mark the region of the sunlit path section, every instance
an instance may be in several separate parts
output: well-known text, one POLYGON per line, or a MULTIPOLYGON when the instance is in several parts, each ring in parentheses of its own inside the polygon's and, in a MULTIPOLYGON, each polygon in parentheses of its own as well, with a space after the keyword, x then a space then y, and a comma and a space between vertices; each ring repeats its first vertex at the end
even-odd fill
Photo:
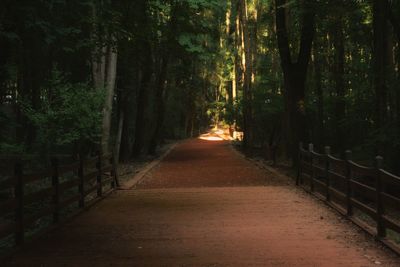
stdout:
POLYGON ((235 139, 229 135, 229 130, 226 128, 214 128, 214 129, 204 134, 200 135, 199 139, 209 141, 216 141, 231 140, 235 139))
POLYGON ((400 266, 400 259, 377 245, 372 239, 359 231, 325 206, 293 186, 292 181, 258 168, 239 154, 217 133, 213 132, 181 143, 134 189, 120 191, 105 200, 71 222, 52 232, 14 256, 5 266, 308 266, 400 266))
POLYGON ((208 134, 204 134, 199 137, 199 139, 209 141, 221 141, 225 140, 221 137, 215 134, 214 134, 206 133, 208 134))

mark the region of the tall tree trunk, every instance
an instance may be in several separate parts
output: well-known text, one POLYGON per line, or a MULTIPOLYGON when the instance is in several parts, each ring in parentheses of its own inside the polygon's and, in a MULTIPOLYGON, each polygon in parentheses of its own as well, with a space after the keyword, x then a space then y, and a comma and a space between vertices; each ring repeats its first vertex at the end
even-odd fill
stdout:
MULTIPOLYGON (((400 36, 399 34, 399 39, 397 43, 398 50, 397 53, 397 76, 398 86, 400 86, 400 36)), ((396 116, 399 126, 400 124, 400 88, 397 88, 396 93, 396 105, 397 109, 396 116)))
MULTIPOLYGON (((146 109, 148 105, 148 92, 150 83, 152 79, 154 62, 150 36, 146 33, 139 36, 142 38, 138 41, 139 53, 139 60, 138 64, 140 65, 139 76, 139 85, 136 104, 135 132, 134 143, 132 147, 132 157, 138 157, 143 153, 146 131, 146 109)), ((141 27, 145 33, 149 26, 149 16, 148 12, 149 4, 148 0, 140 0, 136 5, 139 17, 138 19, 140 29, 141 27)))
POLYGON ((98 8, 95 2, 92 2, 91 8, 92 10, 92 18, 93 22, 91 36, 92 41, 95 45, 94 44, 94 49, 92 55, 92 74, 93 84, 96 89, 104 89, 105 87, 106 56, 107 52, 107 48, 102 37, 100 33, 98 18, 98 8))
POLYGON ((385 124, 386 112, 387 93, 386 78, 387 55, 386 51, 387 47, 387 26, 386 22, 387 14, 387 0, 373 0, 373 14, 374 46, 373 60, 374 64, 374 76, 375 98, 375 126, 379 129, 385 124))
POLYGON ((314 55, 314 59, 313 63, 314 67, 314 77, 315 91, 317 98, 317 135, 316 139, 317 145, 318 147, 322 147, 326 144, 324 144, 325 140, 324 117, 324 99, 322 85, 322 78, 321 61, 318 49, 316 45, 314 45, 314 50, 313 48, 314 55))
POLYGON ((252 96, 252 76, 253 72, 251 46, 250 31, 248 25, 248 19, 247 0, 239 0, 240 3, 239 8, 239 15, 242 32, 243 36, 242 41, 242 47, 244 55, 244 65, 243 63, 244 71, 243 94, 243 127, 244 133, 243 144, 246 149, 248 149, 251 147, 253 140, 253 135, 252 96))
POLYGON ((125 161, 129 160, 132 154, 133 141, 133 137, 134 133, 132 125, 134 125, 134 116, 132 111, 134 110, 131 106, 131 100, 128 100, 126 106, 125 104, 122 108, 122 112, 124 115, 124 122, 122 128, 122 132, 120 150, 119 156, 120 161, 125 161))
POLYGON ((119 57, 118 62, 118 90, 118 103, 117 101, 120 117, 123 112, 124 121, 122 128, 121 144, 119 156, 121 161, 125 161, 129 160, 132 154, 132 149, 134 137, 134 128, 136 112, 136 96, 139 85, 139 66, 130 64, 134 59, 131 53, 135 47, 131 47, 129 43, 125 43, 121 42, 120 46, 119 53, 125 55, 119 57), (125 68, 120 66, 129 66, 129 68, 125 68))
POLYGON ((102 153, 109 153, 109 148, 111 124, 111 120, 112 110, 114 95, 116 76, 117 66, 117 48, 111 47, 111 45, 108 49, 107 58, 107 72, 105 88, 106 88, 106 92, 105 103, 103 109, 102 135, 101 143, 102 153))
POLYGON ((105 75, 107 47, 105 46, 101 46, 103 47, 96 47, 93 54, 92 59, 92 72, 94 87, 97 89, 104 89, 105 87, 105 75))
MULTIPOLYGON (((21 67, 21 84, 19 84, 19 90, 21 99, 29 102, 33 110, 38 110, 41 102, 40 97, 40 91, 44 77, 43 65, 45 64, 46 58, 42 50, 43 43, 42 45, 35 32, 24 32, 22 35, 22 58, 20 69, 21 67)), ((23 126, 19 129, 23 131, 19 133, 20 137, 25 138, 25 145, 28 151, 32 151, 34 142, 35 142, 37 134, 37 130, 34 124, 22 115, 20 118, 23 126)))
POLYGON ((254 85, 257 73, 256 70, 257 72, 258 48, 258 16, 260 12, 261 5, 259 1, 260 0, 253 0, 253 3, 255 6, 250 14, 249 13, 250 17, 249 22, 251 26, 250 31, 251 56, 252 73, 251 74, 251 81, 254 85))
MULTIPOLYGON (((233 99, 236 100, 242 79, 241 78, 241 60, 240 51, 241 40, 240 21, 238 13, 238 0, 232 0, 232 14, 233 12, 235 14, 234 18, 235 26, 234 37, 235 35, 234 42, 234 59, 233 80, 232 91, 233 99), (233 1, 235 1, 234 5, 233 1)), ((238 121, 238 112, 235 108, 234 111, 234 129, 236 130, 237 125, 238 121)))
POLYGON ((149 154, 155 154, 158 144, 162 138, 161 133, 162 135, 162 128, 164 121, 164 94, 166 82, 167 72, 169 59, 169 55, 164 55, 161 59, 161 65, 159 73, 157 80, 155 113, 156 119, 156 126, 150 141, 149 150, 149 154))
POLYGON ((387 37, 386 59, 387 65, 386 70, 386 74, 388 78, 389 86, 392 90, 388 90, 387 101, 388 109, 388 121, 393 122, 396 118, 396 79, 397 77, 395 59, 395 48, 396 42, 394 34, 392 25, 388 22, 387 23, 388 32, 387 37))
POLYGON ((390 5, 389 6, 387 0, 384 0, 384 1, 386 5, 386 10, 389 20, 391 23, 393 27, 395 33, 396 33, 398 41, 400 42, 400 21, 398 17, 393 13, 393 10, 390 5))
POLYGON ((308 65, 310 58, 315 29, 315 21, 314 23, 315 14, 306 6, 302 18, 302 25, 300 41, 300 48, 297 60, 293 61, 290 51, 290 47, 287 29, 286 16, 287 0, 275 0, 276 16, 276 27, 277 31, 278 47, 281 59, 281 66, 283 71, 286 106, 285 133, 288 153, 292 159, 294 164, 297 165, 298 143, 307 139, 306 133, 305 112, 305 85, 308 65))
POLYGON ((333 33, 332 31, 334 54, 334 58, 333 75, 335 87, 336 94, 335 103, 335 129, 336 133, 335 148, 337 148, 340 153, 343 153, 346 148, 346 137, 345 130, 342 125, 343 121, 345 117, 345 92, 344 69, 344 58, 345 54, 344 47, 343 24, 341 18, 337 18, 333 26, 333 33))
POLYGON ((118 127, 115 144, 114 148, 114 152, 115 162, 119 162, 120 155, 120 151, 122 136, 123 129, 124 123, 124 112, 121 108, 119 116, 118 127))
POLYGON ((142 59, 142 74, 140 80, 140 86, 137 98, 137 108, 135 124, 135 138, 132 150, 132 156, 135 157, 142 155, 144 145, 145 127, 145 113, 147 105, 148 97, 148 87, 150 83, 153 72, 152 67, 152 53, 150 45, 147 40, 143 44, 144 51, 142 59))

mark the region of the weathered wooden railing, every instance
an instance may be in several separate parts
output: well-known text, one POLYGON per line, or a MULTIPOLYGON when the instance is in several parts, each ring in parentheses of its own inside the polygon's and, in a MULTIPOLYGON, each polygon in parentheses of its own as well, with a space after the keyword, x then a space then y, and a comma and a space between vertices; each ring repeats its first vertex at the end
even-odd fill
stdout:
POLYGON ((17 159, 14 164, 14 173, 0 180, 0 190, 2 194, 0 201, 0 253, 13 247, 23 245, 26 236, 33 237, 48 229, 62 220, 70 217, 80 211, 86 206, 95 202, 116 188, 118 181, 116 164, 112 154, 102 155, 98 154, 94 157, 78 161, 68 165, 61 165, 57 158, 53 158, 49 169, 39 173, 25 173, 23 164, 17 159))
POLYGON ((375 159, 375 167, 367 167, 356 163, 351 160, 352 151, 346 151, 346 156, 344 160, 333 157, 330 152, 330 147, 325 147, 324 153, 316 153, 312 144, 310 144, 307 151, 300 143, 299 154, 299 166, 296 184, 302 187, 319 198, 338 211, 391 248, 395 251, 400 254, 400 245, 394 241, 396 235, 398 240, 400 236, 400 177, 392 174, 382 169, 383 158, 378 155, 375 159), (390 234, 386 233, 391 230, 390 234))

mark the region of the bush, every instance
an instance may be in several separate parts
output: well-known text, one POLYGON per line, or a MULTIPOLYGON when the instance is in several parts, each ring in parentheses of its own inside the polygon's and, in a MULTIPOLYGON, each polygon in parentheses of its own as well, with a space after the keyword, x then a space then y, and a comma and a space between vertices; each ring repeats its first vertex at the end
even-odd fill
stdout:
POLYGON ((78 145, 81 149, 82 144, 98 144, 100 141, 102 113, 102 108, 104 101, 104 91, 95 90, 87 84, 83 83, 74 84, 66 82, 58 73, 55 73, 52 80, 44 91, 46 93, 41 98, 42 102, 38 110, 33 109, 31 105, 23 104, 23 110, 29 121, 34 125, 37 130, 37 144, 47 152, 52 152, 57 151, 57 148, 64 147, 69 147, 78 145))

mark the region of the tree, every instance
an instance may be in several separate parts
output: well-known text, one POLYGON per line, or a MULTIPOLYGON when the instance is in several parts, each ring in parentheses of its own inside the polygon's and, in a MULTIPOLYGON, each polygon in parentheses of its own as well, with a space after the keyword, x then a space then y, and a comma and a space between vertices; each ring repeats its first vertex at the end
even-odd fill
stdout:
POLYGON ((386 105, 387 99, 386 75, 387 67, 387 43, 388 37, 387 28, 387 8, 388 4, 386 0, 373 0, 373 19, 374 41, 374 51, 373 55, 374 69, 374 81, 376 105, 375 118, 375 124, 378 129, 382 127, 385 123, 386 117, 387 103, 386 105))
POLYGON ((315 27, 314 22, 315 14, 307 0, 301 7, 301 22, 300 45, 298 54, 296 58, 292 59, 290 48, 287 19, 288 2, 284 0, 275 0, 276 18, 276 33, 277 37, 282 69, 284 78, 285 104, 286 111, 285 124, 285 132, 288 152, 294 160, 297 158, 298 144, 301 140, 307 140, 305 120, 305 85, 307 74, 308 65, 310 58, 313 38, 314 38, 315 27))
POLYGON ((251 47, 250 30, 248 25, 249 21, 248 15, 247 0, 238 0, 238 11, 240 31, 242 36, 241 39, 242 41, 241 46, 243 51, 243 55, 242 62, 244 62, 243 67, 242 65, 244 75, 243 86, 243 124, 244 136, 243 143, 245 148, 249 148, 252 143, 253 134, 252 107, 252 86, 253 64, 252 54, 251 47))

